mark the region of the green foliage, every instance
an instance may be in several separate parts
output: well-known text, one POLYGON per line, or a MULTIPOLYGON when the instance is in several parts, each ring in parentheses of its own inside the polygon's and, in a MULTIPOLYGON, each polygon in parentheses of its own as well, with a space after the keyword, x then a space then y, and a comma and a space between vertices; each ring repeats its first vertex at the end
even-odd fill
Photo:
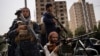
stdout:
POLYGON ((2 41, 3 43, 3 39, 1 35, 0 37, 0 51, 2 51, 5 46, 5 44, 1 44, 2 41))
POLYGON ((72 38, 73 36, 72 32, 70 31, 72 30, 68 30, 68 37, 72 38))
POLYGON ((85 34, 86 32, 85 28, 82 26, 78 28, 75 30, 75 36, 79 36, 85 34))
POLYGON ((98 29, 96 25, 95 25, 93 29, 93 31, 97 31, 98 29))
MULTIPOLYGON (((98 31, 98 29, 96 25, 95 25, 93 29, 93 31, 98 31)), ((97 33, 95 33, 91 35, 94 39, 96 35, 96 34, 97 33)))
POLYGON ((93 33, 93 37, 99 39, 100 41, 100 21, 98 25, 99 26, 94 26, 94 27, 93 31, 97 31, 94 35, 93 33))
POLYGON ((98 27, 97 34, 96 38, 100 40, 100 23, 99 21, 98 27))
POLYGON ((99 21, 98 28, 100 31, 100 23, 99 21))
POLYGON ((70 29, 67 29, 67 34, 65 31, 61 31, 60 34, 61 35, 65 37, 66 39, 67 37, 72 38, 73 36, 73 35, 70 29))

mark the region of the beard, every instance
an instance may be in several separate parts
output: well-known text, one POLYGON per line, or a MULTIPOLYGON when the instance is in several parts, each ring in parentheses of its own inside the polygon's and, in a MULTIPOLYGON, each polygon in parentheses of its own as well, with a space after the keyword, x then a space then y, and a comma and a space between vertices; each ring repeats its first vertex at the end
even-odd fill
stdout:
POLYGON ((57 40, 52 40, 49 42, 53 43, 57 43, 57 40))

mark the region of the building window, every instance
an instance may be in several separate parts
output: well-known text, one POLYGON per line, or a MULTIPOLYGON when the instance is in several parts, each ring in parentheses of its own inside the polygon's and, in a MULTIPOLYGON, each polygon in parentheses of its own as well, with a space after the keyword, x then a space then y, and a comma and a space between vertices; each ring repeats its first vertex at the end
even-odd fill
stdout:
POLYGON ((61 19, 62 20, 64 20, 63 16, 61 19))
POLYGON ((66 8, 66 5, 63 6, 66 8))
POLYGON ((41 11, 44 11, 44 8, 41 8, 41 11))
POLYGON ((44 2, 44 0, 40 0, 40 2, 44 2))
POLYGON ((35 9, 38 10, 38 8, 35 9))
POLYGON ((63 10, 60 10, 60 12, 63 12, 63 10))
POLYGON ((40 6, 44 6, 44 4, 40 4, 40 6))
POLYGON ((47 0, 47 2, 50 2, 50 0, 47 0))
POLYGON ((60 6, 60 8, 63 8, 63 6, 60 6))
POLYGON ((41 12, 41 15, 43 15, 43 12, 41 12))
POLYGON ((60 4, 63 4, 63 2, 60 2, 60 4))
POLYGON ((60 23, 64 24, 66 22, 63 21, 60 23))
POLYGON ((68 19, 67 16, 66 19, 68 19))
POLYGON ((61 16, 64 16, 64 14, 61 14, 61 16))

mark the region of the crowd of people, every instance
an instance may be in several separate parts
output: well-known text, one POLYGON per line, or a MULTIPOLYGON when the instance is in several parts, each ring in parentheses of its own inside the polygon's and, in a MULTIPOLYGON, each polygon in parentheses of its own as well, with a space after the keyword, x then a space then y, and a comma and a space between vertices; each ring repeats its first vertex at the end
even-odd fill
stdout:
POLYGON ((46 36, 42 36, 42 32, 40 32, 41 28, 40 27, 36 22, 32 22, 31 19, 31 13, 29 9, 30 8, 25 7, 20 9, 17 11, 16 11, 15 15, 17 16, 16 20, 15 18, 10 28, 9 29, 8 34, 7 32, 7 37, 9 41, 7 42, 11 45, 8 46, 8 56, 45 56, 43 55, 48 56, 58 56, 58 53, 59 45, 57 45, 58 41, 60 38, 58 32, 59 32, 56 26, 57 23, 56 20, 55 20, 52 12, 53 6, 52 4, 48 3, 47 5, 46 3, 45 9, 46 7, 46 12, 42 15, 42 19, 45 26, 45 30, 46 36))

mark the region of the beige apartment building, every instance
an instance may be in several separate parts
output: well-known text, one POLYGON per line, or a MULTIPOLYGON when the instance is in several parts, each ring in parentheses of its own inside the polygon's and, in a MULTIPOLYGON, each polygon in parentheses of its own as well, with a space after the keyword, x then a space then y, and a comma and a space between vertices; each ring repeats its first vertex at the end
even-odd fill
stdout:
POLYGON ((62 23, 64 27, 68 28, 69 27, 68 20, 67 10, 66 1, 55 1, 55 15, 59 20, 61 23, 61 25, 62 23))
POLYGON ((68 21, 67 10, 66 1, 61 1, 47 0, 35 0, 36 2, 36 15, 37 23, 39 23, 40 25, 41 19, 41 18, 44 12, 46 11, 45 6, 47 3, 52 3, 53 5, 53 9, 54 7, 53 13, 58 20, 59 18, 59 20, 63 25, 64 27, 68 27, 68 21))
POLYGON ((78 0, 80 1, 76 2, 71 6, 70 11, 70 28, 74 35, 75 31, 75 29, 82 26, 86 28, 88 28, 88 30, 92 30, 94 26, 95 24, 96 26, 96 21, 93 7, 93 4, 89 4, 87 1, 86 4, 85 2, 86 6, 84 9, 82 6, 82 0, 78 0), (87 12, 84 11, 85 9, 86 11, 87 12))

